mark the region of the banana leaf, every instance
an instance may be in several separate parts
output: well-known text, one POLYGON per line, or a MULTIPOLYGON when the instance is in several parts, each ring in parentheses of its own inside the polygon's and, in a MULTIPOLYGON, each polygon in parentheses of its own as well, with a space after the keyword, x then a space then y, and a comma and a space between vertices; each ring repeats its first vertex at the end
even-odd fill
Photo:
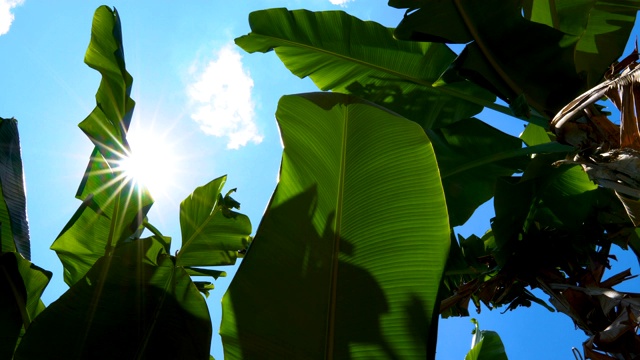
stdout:
POLYGON ((0 188, 1 192, 0 211, 1 234, 0 253, 17 251, 26 259, 30 260, 30 246, 29 229, 26 208, 26 199, 25 195, 21 151, 17 126, 17 120, 0 118, 0 188))
MULTIPOLYGON (((487 89, 509 103, 524 100, 541 115, 550 117, 582 91, 587 84, 578 70, 575 59, 577 46, 580 36, 568 34, 543 24, 527 20, 522 15, 522 1, 507 1, 493 0, 480 2, 468 0, 421 1, 391 0, 388 5, 410 9, 394 32, 397 39, 420 41, 435 41, 467 44, 454 63, 450 71, 471 80, 487 89)), ((602 77, 606 68, 598 69, 602 77)))
POLYGON ((110 251, 117 244, 139 235, 143 221, 153 201, 147 189, 142 185, 127 177, 118 166, 130 153, 126 133, 131 119, 134 103, 129 96, 131 89, 132 79, 125 68, 120 21, 117 11, 101 5, 95 12, 91 32, 91 40, 85 56, 85 63, 101 73, 102 79, 96 95, 96 106, 89 116, 80 123, 80 127, 96 146, 91 156, 90 161, 76 196, 84 202, 51 246, 57 253, 64 266, 64 279, 67 284, 72 285, 82 277, 95 262, 99 258, 110 251))
POLYGON ((301 358, 314 359, 337 358, 434 358, 438 314, 437 293, 449 246, 449 225, 444 196, 434 153, 429 140, 419 126, 387 110, 353 96, 335 93, 312 93, 282 97, 276 114, 284 146, 280 180, 256 234, 223 300, 223 317, 221 331, 226 358, 301 358))
POLYGON ((523 5, 524 16, 529 20, 541 23, 559 30, 578 39, 575 48, 575 64, 577 72, 586 74, 587 78, 586 87, 591 88, 600 82, 606 70, 623 55, 628 39, 634 26, 637 13, 640 8, 640 1, 636 0, 625 1, 575 0, 524 0, 523 5))
POLYGON ((222 176, 198 188, 181 203, 180 210, 180 221, 182 233, 182 246, 176 258, 176 264, 182 266, 205 266, 234 265, 238 255, 238 251, 246 249, 250 239, 251 225, 248 217, 233 210, 240 205, 228 195, 222 197, 221 192, 226 180, 226 176, 222 176))
POLYGON ((208 309, 204 299, 183 268, 175 266, 172 259, 166 254, 163 241, 151 238, 118 245, 111 256, 101 257, 80 281, 76 283, 37 317, 24 336, 15 354, 15 359, 42 359, 51 358, 52 354, 57 358, 72 359, 86 358, 95 359, 170 358, 209 359, 212 330, 208 309))
POLYGON ((466 356, 464 360, 507 360, 508 358, 506 354, 504 346, 499 335, 495 331, 481 330, 479 328, 478 322, 473 319, 472 321, 475 325, 473 344, 472 348, 466 356))
POLYGON ((252 12, 248 18, 252 32, 235 40, 237 45, 249 53, 274 51, 288 69, 299 78, 309 77, 320 89, 353 94, 367 99, 399 113, 421 124, 425 129, 442 126, 477 114, 486 106, 511 114, 510 109, 494 105, 495 96, 470 82, 465 80, 435 84, 457 55, 445 45, 436 43, 414 43, 396 40, 393 36, 393 30, 371 21, 363 21, 342 11, 311 12, 306 10, 289 10, 282 8, 252 12))

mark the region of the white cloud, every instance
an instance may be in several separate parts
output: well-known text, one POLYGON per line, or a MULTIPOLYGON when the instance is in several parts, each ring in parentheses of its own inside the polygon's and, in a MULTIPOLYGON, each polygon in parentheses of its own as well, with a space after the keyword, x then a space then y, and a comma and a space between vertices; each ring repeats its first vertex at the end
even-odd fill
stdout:
POLYGON ((9 30, 12 23, 14 19, 14 14, 10 11, 14 8, 24 3, 24 0, 0 0, 0 36, 6 34, 9 30))
POLYGON ((354 1, 352 0, 329 0, 331 4, 336 5, 338 5, 342 7, 346 7, 346 4, 351 1, 354 1))
POLYGON ((233 44, 227 44, 217 51, 215 59, 208 62, 202 71, 193 66, 191 70, 195 75, 195 81, 187 87, 188 94, 196 106, 190 117, 200 125, 201 130, 207 134, 219 137, 228 137, 227 147, 231 149, 237 149, 251 141, 257 144, 261 142, 263 137, 259 132, 255 123, 255 106, 252 96, 253 81, 249 74, 243 67, 240 54, 233 44))

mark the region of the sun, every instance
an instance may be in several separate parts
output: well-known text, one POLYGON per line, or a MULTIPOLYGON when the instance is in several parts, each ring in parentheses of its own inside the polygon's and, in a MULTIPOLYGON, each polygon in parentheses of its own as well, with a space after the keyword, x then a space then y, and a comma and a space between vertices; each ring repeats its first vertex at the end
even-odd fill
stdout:
POLYGON ((127 135, 127 139, 129 143, 131 150, 119 165, 125 177, 130 180, 146 186, 152 196, 156 197, 169 194, 175 185, 178 168, 178 156, 174 144, 170 138, 164 134, 156 132, 152 129, 133 128, 127 135))

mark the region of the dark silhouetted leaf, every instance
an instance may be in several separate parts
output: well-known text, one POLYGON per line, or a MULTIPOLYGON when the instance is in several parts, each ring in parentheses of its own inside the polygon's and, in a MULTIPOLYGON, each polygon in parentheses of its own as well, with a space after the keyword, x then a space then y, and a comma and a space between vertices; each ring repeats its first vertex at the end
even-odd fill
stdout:
POLYGON ((16 353, 16 359, 45 359, 54 354, 58 358, 71 359, 84 358, 96 359, 169 358, 208 359, 212 333, 208 310, 204 299, 184 269, 175 266, 167 254, 155 254, 165 248, 162 242, 150 238, 120 245, 115 249, 113 256, 100 258, 87 273, 64 294, 37 317, 23 338, 16 353), (41 342, 46 338, 46 346, 41 342))
POLYGON ((28 260, 30 259, 30 248, 29 229, 27 217, 22 163, 19 137, 16 119, 0 119, 0 224, 1 228, 0 241, 0 253, 16 251, 28 260))

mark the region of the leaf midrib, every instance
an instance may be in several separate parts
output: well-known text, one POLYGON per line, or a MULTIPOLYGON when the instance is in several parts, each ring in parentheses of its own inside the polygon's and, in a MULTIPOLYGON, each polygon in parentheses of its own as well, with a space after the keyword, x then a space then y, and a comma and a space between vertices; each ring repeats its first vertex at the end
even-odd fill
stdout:
POLYGON ((343 131, 341 151, 340 167, 336 208, 335 227, 333 241, 330 287, 329 310, 328 318, 327 335, 328 349, 325 355, 325 359, 333 359, 335 344, 335 326, 337 299, 338 270, 339 264, 340 238, 341 232, 343 208, 344 196, 344 188, 346 168, 346 152, 348 132, 349 114, 349 107, 352 105, 350 100, 345 102, 345 107, 343 111, 343 131))
POLYGON ((221 209, 222 207, 217 199, 213 209, 211 212, 201 224, 197 228, 192 234, 187 241, 181 248, 176 257, 176 264, 180 263, 181 256, 190 245, 198 236, 204 232, 204 229, 214 217, 221 209))

